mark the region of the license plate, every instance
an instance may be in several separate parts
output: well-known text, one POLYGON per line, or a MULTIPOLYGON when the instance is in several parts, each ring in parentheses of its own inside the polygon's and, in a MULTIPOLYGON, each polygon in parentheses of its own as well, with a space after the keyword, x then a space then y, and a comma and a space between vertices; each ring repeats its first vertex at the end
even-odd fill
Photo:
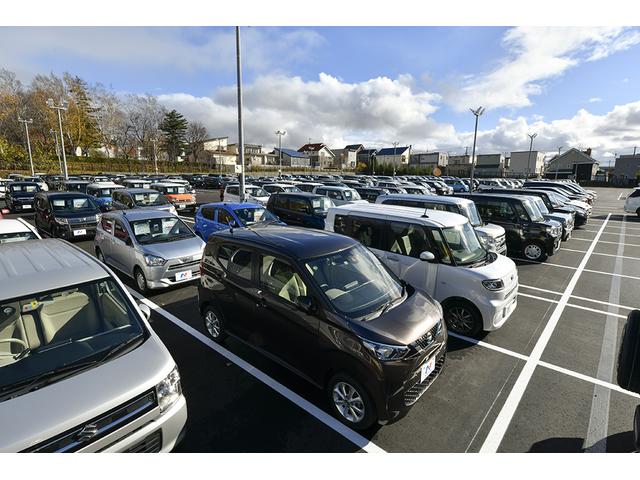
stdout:
POLYGON ((76 236, 86 235, 86 229, 76 229, 78 230, 73 230, 73 235, 76 236))
POLYGON ((178 207, 179 209, 183 209, 187 207, 186 206, 185 204, 179 204, 178 207))
POLYGON ((30 204, 23 204, 22 207, 24 209, 32 209, 32 205, 30 204))
POLYGON ((176 273, 176 281, 186 280, 191 278, 192 276, 192 272, 190 271, 183 271, 185 272, 180 272, 176 273))
POLYGON ((435 355, 434 355, 423 364, 421 368, 421 378, 420 382, 423 382, 435 368, 436 359, 435 355))

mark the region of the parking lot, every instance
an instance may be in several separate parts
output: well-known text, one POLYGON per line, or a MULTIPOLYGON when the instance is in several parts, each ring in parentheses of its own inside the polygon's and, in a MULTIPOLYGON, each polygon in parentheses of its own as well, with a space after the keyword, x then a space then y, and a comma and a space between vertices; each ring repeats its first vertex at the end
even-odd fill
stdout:
MULTIPOLYGON (((178 363, 189 411, 187 435, 177 450, 184 452, 476 452, 480 451, 523 452, 628 452, 633 449, 632 418, 640 396, 620 389, 615 383, 616 353, 628 311, 640 306, 640 220, 634 215, 625 215, 622 208, 628 190, 600 188, 590 223, 575 230, 571 239, 563 243, 560 251, 543 264, 517 260, 520 286, 517 310, 503 327, 479 340, 450 336, 446 369, 404 419, 394 424, 378 426, 361 435, 345 427, 326 412, 324 393, 231 338, 222 347, 207 338, 197 310, 197 290, 195 285, 156 292, 143 300, 153 309, 151 324, 178 363)), ((198 191, 198 204, 218 200, 218 192, 198 191)), ((93 254, 93 241, 83 241, 76 244, 93 254)), ((123 278, 133 291, 133 281, 123 278)))

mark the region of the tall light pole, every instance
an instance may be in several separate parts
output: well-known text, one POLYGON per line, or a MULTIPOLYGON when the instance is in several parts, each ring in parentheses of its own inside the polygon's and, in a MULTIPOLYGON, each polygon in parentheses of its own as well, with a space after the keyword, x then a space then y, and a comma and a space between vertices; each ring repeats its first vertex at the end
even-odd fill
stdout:
POLYGON ((30 145, 30 141, 28 125, 33 123, 33 119, 22 119, 19 115, 18 120, 19 122, 24 124, 26 133, 26 137, 28 149, 31 171, 32 177, 35 174, 32 156, 32 153, 30 145))
POLYGON ((562 146, 558 147, 558 155, 556 158, 555 179, 557 180, 558 176, 558 165, 560 154, 562 147, 560 147, 562 146))
POLYGON ((370 157, 370 162, 372 169, 372 175, 375 176, 375 153, 372 148, 371 150, 370 157))
POLYGON ((534 134, 527 134, 530 139, 530 145, 528 157, 527 175, 526 178, 530 178, 531 169, 530 168, 530 164, 532 152, 533 139, 537 137, 537 133, 532 133, 534 134))
POLYGON ((63 161, 63 175, 66 181, 68 178, 68 171, 67 166, 63 132, 61 118, 61 110, 67 110, 68 106, 67 101, 62 101, 59 105, 55 105, 53 99, 47 99, 47 105, 51 108, 57 110, 58 117, 59 123, 60 134, 61 146, 63 161))
POLYGON ((51 128, 49 133, 54 136, 55 146, 56 155, 58 159, 60 172, 61 174, 63 173, 61 156, 60 155, 58 140, 57 134, 53 128, 51 128))
POLYGON ((397 146, 399 142, 395 141, 392 144, 394 145, 394 149, 393 164, 393 175, 395 178, 396 172, 396 153, 397 146))
POLYGON ((241 203, 245 201, 245 190, 244 167, 244 143, 243 134, 242 105, 242 81, 241 58, 240 27, 236 26, 236 49, 237 71, 237 94, 238 116, 238 159, 240 163, 239 194, 239 199, 241 203))
POLYGON ((286 131, 279 129, 275 131, 275 133, 278 137, 278 141, 279 161, 279 169, 278 173, 280 178, 282 175, 282 152, 281 148, 282 142, 281 143, 282 137, 282 136, 286 135, 286 131))
POLYGON ((481 106, 475 110, 471 109, 469 110, 475 115, 475 124, 473 144, 472 151, 471 168, 470 179, 470 190, 473 191, 474 189, 474 175, 475 161, 476 141, 477 137, 478 121, 479 117, 485 112, 485 108, 481 106))

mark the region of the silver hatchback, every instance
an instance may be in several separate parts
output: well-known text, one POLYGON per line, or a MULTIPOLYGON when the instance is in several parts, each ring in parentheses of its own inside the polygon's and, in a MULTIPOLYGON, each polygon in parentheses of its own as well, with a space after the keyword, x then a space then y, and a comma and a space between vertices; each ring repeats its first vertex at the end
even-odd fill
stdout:
POLYGON ((186 224, 175 215, 167 212, 147 210, 129 210, 105 213, 97 229, 94 243, 95 253, 99 260, 135 279, 136 285, 143 294, 150 289, 157 289, 188 282, 200 277, 199 265, 205 244, 186 224))

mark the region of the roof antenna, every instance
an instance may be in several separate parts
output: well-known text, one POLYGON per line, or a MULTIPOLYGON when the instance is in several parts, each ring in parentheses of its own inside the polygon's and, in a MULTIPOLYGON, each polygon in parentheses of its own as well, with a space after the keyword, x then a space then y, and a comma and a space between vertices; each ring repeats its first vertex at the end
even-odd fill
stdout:
POLYGON ((423 218, 429 218, 429 216, 427 214, 427 207, 425 206, 424 212, 422 216, 420 217, 423 218))

